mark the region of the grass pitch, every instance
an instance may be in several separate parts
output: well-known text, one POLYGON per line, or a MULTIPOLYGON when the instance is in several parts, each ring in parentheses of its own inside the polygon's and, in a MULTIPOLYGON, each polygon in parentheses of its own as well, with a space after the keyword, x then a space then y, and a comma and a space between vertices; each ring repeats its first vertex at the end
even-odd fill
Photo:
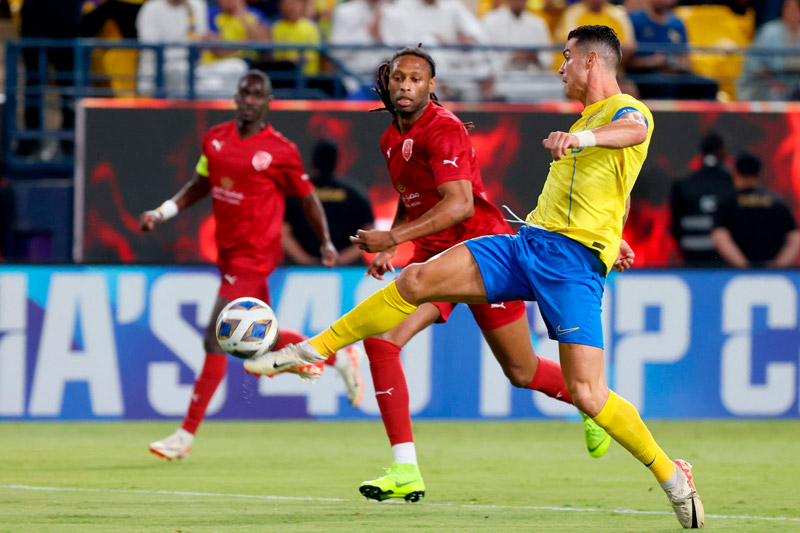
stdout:
MULTIPOLYGON (((0 423, 0 532, 81 532, 152 531, 156 532, 325 531, 595 531, 681 531, 666 499, 649 472, 614 443, 602 460, 591 459, 585 451, 580 422, 422 422, 415 424, 420 464, 427 487, 426 499, 416 504, 365 501, 356 490, 362 480, 377 477, 392 460, 380 422, 208 422, 201 428, 190 459, 170 463, 147 452, 148 443, 172 433, 177 423, 0 423)), ((696 483, 706 506, 706 528, 721 531, 800 531, 800 423, 795 421, 705 422, 655 422, 648 424, 661 445, 673 457, 692 461, 696 483)))

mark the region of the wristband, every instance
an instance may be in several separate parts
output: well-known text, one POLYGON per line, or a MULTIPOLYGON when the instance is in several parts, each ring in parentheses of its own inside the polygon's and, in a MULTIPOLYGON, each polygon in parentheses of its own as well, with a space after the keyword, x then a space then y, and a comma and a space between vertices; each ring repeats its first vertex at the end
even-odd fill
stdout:
POLYGON ((156 210, 156 211, 160 213, 162 217, 162 220, 167 220, 177 215, 179 211, 179 209, 175 201, 170 199, 163 202, 156 210))
POLYGON ((398 246, 398 244, 394 237, 393 236, 390 229, 390 231, 388 233, 391 241, 394 246, 398 246))
POLYGON ((578 132, 573 134, 578 140, 579 148, 590 147, 596 146, 596 139, 594 133, 590 130, 578 132))

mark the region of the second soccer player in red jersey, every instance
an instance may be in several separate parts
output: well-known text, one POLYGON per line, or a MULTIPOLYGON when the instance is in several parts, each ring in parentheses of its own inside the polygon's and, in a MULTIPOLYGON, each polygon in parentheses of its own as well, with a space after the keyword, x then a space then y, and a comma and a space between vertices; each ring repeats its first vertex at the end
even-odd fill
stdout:
MULTIPOLYGON (((302 163, 297 147, 265 121, 272 97, 270 79, 260 71, 251 71, 239 81, 236 97, 236 119, 213 127, 203 137, 201 155, 192 178, 176 195, 156 209, 143 213, 140 220, 142 229, 148 231, 211 194, 216 225, 217 261, 222 278, 217 300, 204 336, 206 356, 203 368, 195 383, 190 405, 182 425, 175 433, 150 445, 151 452, 171 460, 188 456, 198 427, 202 421, 209 402, 226 372, 227 358, 216 340, 215 323, 217 315, 227 303, 244 295, 270 302, 267 279, 282 257, 281 237, 286 196, 299 197, 307 220, 321 241, 322 263, 329 268, 336 264, 337 253, 330 239, 326 216, 302 163)), ((352 348, 334 359, 333 366, 339 370, 347 385, 349 402, 356 407, 363 397, 363 385, 358 370, 358 350, 352 348)), ((304 336, 292 330, 281 329, 279 339, 274 349, 303 340, 304 336)), ((323 369, 318 365, 309 365, 298 372, 303 377, 317 377, 323 369)))
MULTIPOLYGON (((464 124, 452 113, 439 104, 435 94, 435 63, 426 51, 418 47, 408 47, 397 52, 391 60, 380 67, 375 88, 394 120, 381 138, 381 149, 386 158, 393 185, 400 195, 395 221, 390 231, 362 230, 351 240, 365 250, 377 253, 367 272, 380 280, 389 269, 398 244, 412 241, 416 250, 410 264, 436 260, 434 256, 463 241, 486 235, 511 233, 511 229, 498 209, 487 200, 473 147, 464 124)), ((446 322, 456 303, 424 303, 396 328, 382 335, 364 340, 374 384, 376 397, 392 448, 395 461, 385 476, 362 483, 360 491, 365 497, 380 500, 399 497, 414 502, 424 496, 425 487, 418 467, 411 426, 408 390, 400 358, 401 349, 416 333, 436 322, 446 322)), ((505 374, 514 386, 536 390, 565 402, 572 403, 558 363, 534 354, 523 301, 470 305, 470 310, 505 374)), ((584 421, 588 449, 593 456, 600 457, 608 447, 611 438, 588 417, 584 421)))

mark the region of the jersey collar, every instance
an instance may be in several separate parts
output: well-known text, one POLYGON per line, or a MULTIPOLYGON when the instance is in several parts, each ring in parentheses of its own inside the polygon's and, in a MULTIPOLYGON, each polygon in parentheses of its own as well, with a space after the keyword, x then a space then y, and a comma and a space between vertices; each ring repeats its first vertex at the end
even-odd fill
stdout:
POLYGON ((584 109, 581 115, 584 117, 593 115, 596 113, 605 105, 612 99, 620 94, 615 94, 603 100, 594 103, 584 108, 584 109))
POLYGON ((265 128, 259 132, 252 136, 246 139, 242 139, 239 135, 237 125, 235 119, 232 122, 233 136, 238 143, 245 143, 250 141, 255 138, 259 137, 263 135, 270 135, 274 132, 274 128, 272 127, 271 123, 267 122, 265 128))

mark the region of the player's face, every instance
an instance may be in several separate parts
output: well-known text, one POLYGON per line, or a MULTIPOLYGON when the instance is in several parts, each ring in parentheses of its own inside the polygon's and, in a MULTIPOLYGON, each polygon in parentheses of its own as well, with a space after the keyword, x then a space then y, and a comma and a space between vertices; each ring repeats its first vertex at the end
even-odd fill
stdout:
POLYGON ((245 122, 256 122, 262 120, 265 116, 268 110, 271 99, 271 93, 269 89, 260 78, 247 76, 240 80, 235 98, 237 118, 245 122))
POLYGON ((580 100, 586 89, 588 74, 588 69, 585 67, 586 59, 582 54, 580 49, 573 38, 568 41, 563 52, 564 57, 564 61, 559 69, 559 73, 565 85, 565 95, 571 99, 580 100))
POLYGON ((398 113, 402 116, 409 116, 428 105, 430 98, 430 94, 434 89, 435 81, 431 76, 431 68, 426 60, 418 57, 410 56, 402 56, 393 62, 389 75, 389 81, 388 85, 391 101, 398 113))

